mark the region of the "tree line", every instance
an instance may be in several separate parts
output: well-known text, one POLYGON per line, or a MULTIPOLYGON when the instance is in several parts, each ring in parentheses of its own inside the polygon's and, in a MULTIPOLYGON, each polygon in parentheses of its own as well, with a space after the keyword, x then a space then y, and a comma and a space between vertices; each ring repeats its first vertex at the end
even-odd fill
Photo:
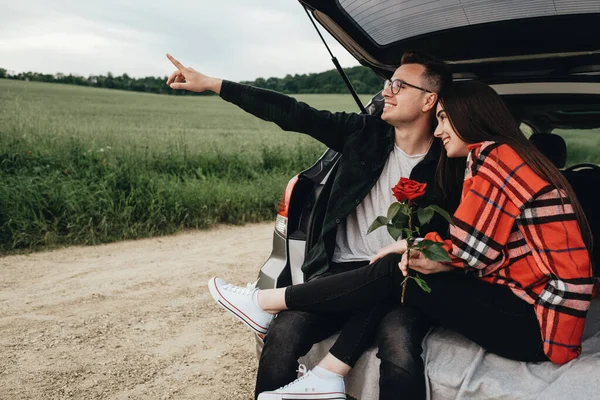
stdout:
MULTIPOLYGON (((131 91, 175 95, 200 95, 192 92, 174 90, 165 84, 167 77, 147 77, 137 78, 131 77, 127 74, 116 76, 109 72, 105 75, 91 75, 87 77, 71 74, 46 74, 31 72, 12 73, 0 67, 0 79, 6 79, 57 83, 131 91)), ((247 81, 241 82, 255 86, 289 94, 326 93, 347 93, 348 89, 335 69, 320 73, 287 75, 283 78, 258 78, 253 81, 247 81)), ((358 66, 344 69, 344 70, 358 94, 373 94, 381 90, 383 80, 367 67, 358 66)))

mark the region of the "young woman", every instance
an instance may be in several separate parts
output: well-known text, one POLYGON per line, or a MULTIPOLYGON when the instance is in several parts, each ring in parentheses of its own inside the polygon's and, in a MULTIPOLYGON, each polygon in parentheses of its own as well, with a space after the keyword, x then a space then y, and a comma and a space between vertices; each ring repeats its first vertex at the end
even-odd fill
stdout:
MULTIPOLYGON (((439 324, 457 331, 495 354, 515 360, 535 362, 546 361, 563 364, 577 357, 581 350, 581 338, 594 287, 589 252, 592 240, 589 226, 572 190, 561 174, 524 136, 501 99, 489 86, 476 82, 462 82, 455 84, 444 93, 437 107, 438 126, 434 135, 442 140, 446 153, 440 163, 439 177, 443 183, 448 170, 445 156, 451 158, 468 156, 461 203, 454 215, 454 224, 450 230, 451 240, 443 242, 452 259, 451 264, 429 261, 416 251, 411 251, 411 260, 406 255, 406 241, 400 241, 382 250, 367 267, 285 288, 259 291, 240 288, 213 277, 209 282, 209 289, 215 299, 249 325, 266 325, 280 311, 290 309, 324 314, 359 313, 379 305, 386 307, 400 302, 402 281, 412 271, 423 273, 432 293, 425 293, 409 279, 403 303, 423 313, 439 324)), ((276 391, 261 394, 258 399, 309 398, 306 393, 320 392, 319 398, 344 399, 343 386, 326 382, 339 382, 341 376, 327 373, 327 365, 321 364, 316 374, 309 373, 291 384, 276 391)), ((441 241, 439 235, 431 233, 425 239, 441 241)))

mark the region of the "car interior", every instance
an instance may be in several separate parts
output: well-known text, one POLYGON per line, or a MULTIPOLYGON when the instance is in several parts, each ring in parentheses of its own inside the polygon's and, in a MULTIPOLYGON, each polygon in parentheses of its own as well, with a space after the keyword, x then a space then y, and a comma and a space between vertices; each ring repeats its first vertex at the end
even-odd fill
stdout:
MULTIPOLYGON (((538 150, 548 158, 563 174, 573 189, 585 213, 594 237, 600 237, 600 216, 597 209, 595 196, 600 186, 600 167, 596 158, 585 162, 578 160, 575 147, 577 143, 572 140, 569 135, 565 135, 568 140, 559 134, 572 133, 582 138, 592 139, 592 135, 600 128, 599 108, 592 99, 585 96, 551 96, 531 95, 529 96, 505 96, 504 100, 517 119, 527 126, 531 134, 525 133, 538 150), (573 148, 569 147, 570 142, 573 148)), ((600 276, 600 251, 593 251, 593 257, 592 262, 595 276, 600 276)), ((595 139, 588 144, 595 148, 595 139)))

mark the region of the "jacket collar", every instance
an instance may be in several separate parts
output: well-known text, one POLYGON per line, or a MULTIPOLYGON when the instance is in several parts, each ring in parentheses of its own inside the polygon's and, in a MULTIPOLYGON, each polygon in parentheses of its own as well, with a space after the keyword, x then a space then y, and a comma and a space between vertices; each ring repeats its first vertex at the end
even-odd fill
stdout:
POLYGON ((428 152, 422 161, 423 164, 427 164, 436 163, 440 160, 439 159, 441 151, 442 143, 440 139, 434 138, 431 146, 428 152))

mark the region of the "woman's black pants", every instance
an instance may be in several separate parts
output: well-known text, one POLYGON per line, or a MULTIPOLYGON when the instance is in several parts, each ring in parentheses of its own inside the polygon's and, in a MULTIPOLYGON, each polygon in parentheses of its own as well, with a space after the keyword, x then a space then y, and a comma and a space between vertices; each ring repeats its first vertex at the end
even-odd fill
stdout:
MULTIPOLYGON (((544 353, 539 325, 532 305, 520 299, 507 287, 488 283, 461 271, 422 275, 431 289, 431 293, 425 293, 411 278, 407 283, 404 304, 427 316, 437 324, 454 330, 491 352, 509 359, 532 362, 549 360, 544 353)), ((286 289, 285 298, 288 309, 324 315, 358 315, 371 312, 379 308, 386 310, 400 303, 404 277, 398 267, 401 256, 393 253, 373 264, 350 271, 318 279, 307 283, 291 286, 286 289)), ((356 343, 367 343, 364 327, 361 323, 361 318, 350 318, 355 324, 346 323, 342 333, 348 338, 357 335, 356 343)), ((353 341, 345 339, 346 343, 353 341)))

